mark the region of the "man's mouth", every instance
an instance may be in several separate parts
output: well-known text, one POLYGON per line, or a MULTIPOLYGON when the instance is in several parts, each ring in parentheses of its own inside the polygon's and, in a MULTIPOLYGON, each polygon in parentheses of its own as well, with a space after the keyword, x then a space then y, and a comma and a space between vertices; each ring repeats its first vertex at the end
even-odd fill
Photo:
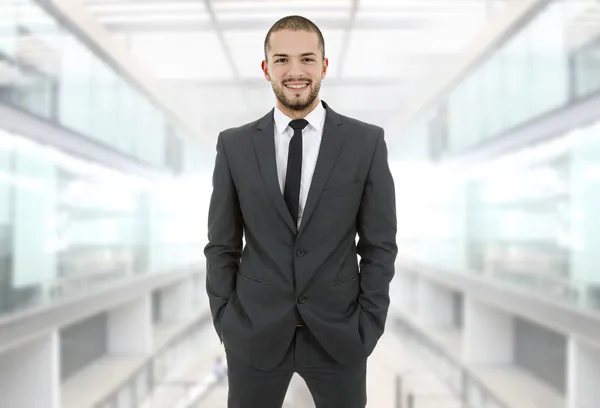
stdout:
POLYGON ((306 88, 309 84, 305 82, 290 82, 285 84, 286 87, 292 89, 296 89, 294 90, 306 88))

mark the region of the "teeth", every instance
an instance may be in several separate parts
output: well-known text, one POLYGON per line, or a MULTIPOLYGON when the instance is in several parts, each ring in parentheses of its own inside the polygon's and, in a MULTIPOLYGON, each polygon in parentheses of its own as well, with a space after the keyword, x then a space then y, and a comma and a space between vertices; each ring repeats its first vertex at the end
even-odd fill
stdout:
POLYGON ((293 85, 289 84, 285 86, 287 86, 287 87, 295 89, 298 89, 306 87, 308 84, 293 85))

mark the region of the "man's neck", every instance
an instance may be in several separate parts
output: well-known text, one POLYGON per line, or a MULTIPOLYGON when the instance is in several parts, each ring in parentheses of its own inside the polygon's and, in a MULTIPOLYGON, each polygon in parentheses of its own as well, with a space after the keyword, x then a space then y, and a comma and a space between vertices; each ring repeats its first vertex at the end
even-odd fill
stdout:
POLYGON ((276 105, 279 110, 292 119, 303 119, 309 114, 317 107, 320 102, 320 98, 317 97, 310 106, 303 110, 293 110, 283 106, 279 100, 276 101, 276 105))

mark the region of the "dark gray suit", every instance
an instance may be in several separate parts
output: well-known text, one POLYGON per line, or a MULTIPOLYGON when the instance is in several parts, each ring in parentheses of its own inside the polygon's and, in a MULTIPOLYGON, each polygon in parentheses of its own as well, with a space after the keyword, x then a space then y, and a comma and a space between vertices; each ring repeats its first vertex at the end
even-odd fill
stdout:
POLYGON ((395 193, 394 184, 389 168, 383 129, 338 114, 322 101, 327 112, 319 154, 300 227, 296 226, 287 208, 278 182, 275 156, 273 111, 253 123, 222 132, 218 138, 208 225, 209 242, 205 249, 207 264, 206 287, 216 330, 227 351, 242 363, 259 370, 272 370, 282 362, 289 350, 299 325, 305 325, 311 336, 336 363, 344 367, 354 367, 365 362, 383 333, 389 305, 389 285, 394 273, 394 264, 397 253, 395 193), (354 244, 358 232, 359 242, 354 244), (246 244, 242 248, 242 235, 246 244))

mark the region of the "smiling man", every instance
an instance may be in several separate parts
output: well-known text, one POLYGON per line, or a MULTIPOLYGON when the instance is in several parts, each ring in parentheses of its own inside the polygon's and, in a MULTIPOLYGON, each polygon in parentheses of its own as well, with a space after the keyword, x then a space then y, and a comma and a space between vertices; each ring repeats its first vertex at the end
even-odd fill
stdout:
POLYGON ((266 35, 262 68, 265 79, 271 83, 275 96, 275 107, 263 117, 254 122, 221 132, 218 138, 208 223, 207 266, 206 288, 216 331, 226 350, 229 385, 228 408, 281 408, 293 373, 298 373, 305 381, 318 408, 364 408, 366 404, 366 362, 384 331, 389 305, 389 286, 394 274, 394 264, 397 253, 394 182, 389 169, 383 129, 339 114, 319 98, 321 80, 326 76, 328 64, 323 36, 315 24, 301 16, 288 16, 276 22, 266 35))

